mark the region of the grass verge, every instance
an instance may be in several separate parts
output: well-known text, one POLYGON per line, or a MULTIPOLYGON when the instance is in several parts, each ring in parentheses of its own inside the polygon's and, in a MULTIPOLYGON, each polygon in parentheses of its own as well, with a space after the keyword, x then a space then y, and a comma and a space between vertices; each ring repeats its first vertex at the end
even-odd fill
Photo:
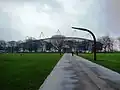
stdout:
POLYGON ((1 71, 0 76, 0 90, 38 90, 40 86, 43 82, 54 67, 58 61, 61 57, 59 54, 35 54, 31 53, 33 54, 22 54, 22 56, 19 54, 0 54, 0 73, 1 71))

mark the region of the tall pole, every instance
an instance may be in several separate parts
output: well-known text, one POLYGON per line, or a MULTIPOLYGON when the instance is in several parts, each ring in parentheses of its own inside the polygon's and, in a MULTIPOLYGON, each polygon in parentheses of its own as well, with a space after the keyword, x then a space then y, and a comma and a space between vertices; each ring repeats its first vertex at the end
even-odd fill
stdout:
POLYGON ((93 47, 94 53, 94 59, 96 62, 96 38, 94 34, 92 34, 94 33, 90 31, 90 30, 82 28, 72 27, 74 29, 85 31, 89 32, 92 36, 94 40, 94 49, 93 47))

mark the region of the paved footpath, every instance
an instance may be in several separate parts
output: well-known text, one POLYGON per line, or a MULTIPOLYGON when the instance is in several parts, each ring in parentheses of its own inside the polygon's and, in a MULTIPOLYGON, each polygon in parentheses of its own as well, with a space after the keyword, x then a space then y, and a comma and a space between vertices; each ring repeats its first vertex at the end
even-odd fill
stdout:
POLYGON ((72 54, 64 54, 64 55, 61 59, 57 64, 51 73, 47 78, 43 84, 40 88, 40 90, 120 90, 120 74, 117 73, 113 71, 101 66, 91 62, 87 60, 77 56, 76 55, 72 56, 70 55, 72 54))

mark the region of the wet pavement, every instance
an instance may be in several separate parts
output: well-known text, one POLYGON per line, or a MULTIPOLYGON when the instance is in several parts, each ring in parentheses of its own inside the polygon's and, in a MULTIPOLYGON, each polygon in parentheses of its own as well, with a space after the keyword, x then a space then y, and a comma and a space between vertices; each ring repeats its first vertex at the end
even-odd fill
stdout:
POLYGON ((64 55, 47 78, 43 84, 40 88, 40 90, 120 90, 120 74, 117 73, 113 71, 96 64, 75 55, 73 56, 70 54, 64 54, 64 55))

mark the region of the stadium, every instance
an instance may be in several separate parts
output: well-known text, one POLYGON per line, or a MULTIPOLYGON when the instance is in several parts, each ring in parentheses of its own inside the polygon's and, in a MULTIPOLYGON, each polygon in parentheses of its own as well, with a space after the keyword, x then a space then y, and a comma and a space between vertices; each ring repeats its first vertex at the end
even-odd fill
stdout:
MULTIPOLYGON (((28 40, 24 42, 19 45, 21 49, 22 52, 73 52, 71 51, 77 52, 75 51, 82 52, 92 52, 93 50, 93 40, 83 38, 75 37, 69 37, 59 34, 57 34, 50 37, 50 38, 34 39, 28 39, 28 40)), ((97 46, 96 48, 98 52, 99 50, 99 53, 102 49, 102 44, 99 42, 97 42, 97 46)))

